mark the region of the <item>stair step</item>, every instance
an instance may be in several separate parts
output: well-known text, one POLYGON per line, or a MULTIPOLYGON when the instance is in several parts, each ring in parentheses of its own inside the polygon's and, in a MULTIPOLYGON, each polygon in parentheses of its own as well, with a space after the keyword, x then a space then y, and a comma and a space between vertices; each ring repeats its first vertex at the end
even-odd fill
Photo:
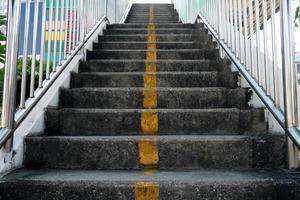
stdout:
MULTIPOLYGON (((157 34, 156 37, 156 39, 158 42, 163 41, 182 41, 180 42, 189 41, 200 41, 205 42, 210 39, 211 38, 207 35, 201 34, 197 35, 191 34, 170 34, 172 35, 166 34, 157 34)), ((100 42, 105 41, 147 41, 148 37, 148 35, 146 34, 136 34, 132 35, 126 34, 122 34, 124 35, 109 35, 99 36, 99 40, 100 42)))
MULTIPOLYGON (((121 35, 122 34, 146 34, 148 33, 148 29, 127 29, 122 28, 118 29, 110 29, 106 30, 104 34, 106 35, 113 34, 121 35)), ((157 29, 155 30, 156 34, 192 34, 193 32, 193 30, 191 29, 176 29, 172 28, 174 29, 157 29)))
MULTIPOLYGON (((162 20, 168 20, 175 21, 175 20, 179 21, 179 17, 174 15, 173 16, 167 15, 165 16, 154 16, 153 20, 159 21, 162 20)), ((127 19, 127 21, 133 20, 137 19, 135 20, 148 20, 149 22, 150 16, 151 15, 146 16, 148 15, 140 16, 142 15, 129 15, 127 19)))
MULTIPOLYGON (((169 200, 182 199, 241 199, 254 200, 263 199, 278 200, 283 199, 298 200, 300 196, 297 192, 299 185, 298 179, 280 170, 221 170, 202 170, 180 171, 165 171, 155 172, 151 174, 138 171, 106 171, 54 170, 19 170, 14 173, 5 177, 5 182, 0 183, 0 198, 7 200, 14 200, 18 199, 27 200, 36 200, 47 199, 64 200, 68 199, 77 200, 133 200, 137 194, 143 190, 148 194, 152 191, 150 198, 155 195, 155 190, 159 195, 159 199, 169 200)), ((153 199, 158 199, 158 197, 153 197, 153 199)))
MULTIPOLYGON (((126 23, 128 24, 115 24, 107 25, 107 29, 122 28, 127 28, 125 29, 134 28, 147 28, 149 24, 148 23, 144 23, 130 24, 126 23)), ((170 23, 168 24, 156 24, 155 27, 158 28, 194 28, 197 26, 194 24, 184 24, 174 23, 170 23)))
MULTIPOLYGON (((237 74, 227 74, 215 72, 159 72, 154 74, 157 80, 157 87, 217 87, 236 88, 237 86, 238 78, 237 74)), ((74 88, 81 87, 144 87, 144 78, 147 73, 137 72, 86 72, 78 74, 73 73, 72 76, 71 86, 74 88)))
POLYGON ((143 108, 144 92, 153 91, 157 94, 157 108, 197 108, 195 109, 204 108, 229 108, 233 107, 240 108, 246 108, 249 98, 246 89, 237 88, 239 89, 211 88, 158 88, 154 89, 132 88, 77 88, 75 89, 62 89, 60 96, 60 108, 119 108, 117 109, 126 108, 143 108))
MULTIPOLYGON (((152 51, 157 54, 157 59, 178 59, 185 60, 198 59, 196 60, 203 59, 210 59, 215 60, 219 58, 219 50, 217 49, 159 49, 155 51, 152 51)), ((144 49, 133 49, 129 50, 125 49, 97 49, 99 50, 88 51, 87 54, 87 60, 92 59, 146 59, 146 54, 151 51, 144 49)))
MULTIPOLYGON (((154 19, 154 21, 153 19, 154 23, 177 23, 180 21, 177 19, 154 19)), ((129 19, 125 22, 128 23, 145 23, 149 22, 149 19, 145 19, 147 18, 143 19, 129 19)))
MULTIPOLYGON (((157 115, 158 125, 159 132, 171 134, 205 134, 209 133, 214 134, 229 134, 233 132, 242 133, 250 132, 253 133, 266 133, 266 125, 264 122, 264 114, 263 110, 257 109, 241 110, 234 108, 218 108, 216 109, 163 109, 147 110, 148 115, 157 115)), ((48 109, 46 115, 46 132, 50 134, 75 135, 81 134, 86 136, 103 135, 134 135, 138 134, 142 131, 141 126, 141 114, 146 110, 138 109, 89 109, 67 108, 65 109, 48 109)))
MULTIPOLYGON (((163 49, 199 49, 203 48, 212 49, 216 47, 216 45, 210 41, 205 42, 207 43, 203 42, 158 42, 156 43, 156 47, 158 50, 163 49)), ((112 42, 108 42, 94 43, 93 48, 94 50, 101 49, 121 49, 119 50, 126 49, 128 50, 133 49, 147 49, 148 42, 144 41, 138 42, 133 41, 129 42, 114 41, 112 42)))
MULTIPOLYGON (((104 170, 143 169, 139 163, 139 152, 144 150, 140 149, 139 145, 145 141, 154 143, 157 148, 159 160, 158 169, 174 169, 178 170, 210 168, 211 169, 246 169, 262 167, 275 165, 275 167, 281 164, 284 155, 283 151, 284 145, 282 144, 276 149, 269 148, 272 146, 276 148, 274 139, 246 136, 184 136, 178 135, 176 136, 117 136, 71 137, 56 136, 50 137, 30 137, 26 138, 25 166, 30 169, 39 169, 43 168, 54 169, 100 169, 104 170), (279 153, 274 158, 272 157, 275 153, 279 153)), ((276 139, 281 139, 277 135, 276 139)), ((281 136, 282 141, 285 136, 281 136)))
MULTIPOLYGON (((81 63, 80 68, 79 67, 80 72, 145 72, 146 68, 146 60, 131 60, 133 59, 127 60, 108 60, 102 59, 104 60, 91 60, 81 63)), ((222 69, 226 69, 226 64, 220 61, 200 60, 158 60, 156 63, 158 72, 194 72, 207 71, 205 72, 212 71, 219 71, 222 69)))
MULTIPOLYGON (((179 16, 176 13, 172 14, 168 15, 170 14, 165 14, 161 13, 163 14, 154 14, 154 19, 174 19, 179 20, 179 16)), ((150 17, 150 12, 149 14, 145 13, 142 14, 130 13, 127 18, 127 20, 130 19, 135 19, 133 18, 142 19, 146 19, 144 18, 149 19, 150 17)))

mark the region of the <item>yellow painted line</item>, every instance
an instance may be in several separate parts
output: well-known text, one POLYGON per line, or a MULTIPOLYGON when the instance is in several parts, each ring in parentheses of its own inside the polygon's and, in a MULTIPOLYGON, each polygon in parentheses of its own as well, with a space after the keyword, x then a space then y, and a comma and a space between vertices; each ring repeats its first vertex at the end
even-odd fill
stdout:
MULTIPOLYGON (((150 12, 148 30, 148 41, 146 57, 145 70, 144 80, 143 99, 143 109, 141 113, 141 129, 143 134, 150 135, 154 135, 158 132, 159 126, 159 122, 157 110, 157 78, 156 74, 157 68, 156 34, 155 29, 155 24, 153 23, 154 15, 154 10, 153 5, 150 8, 150 12)), ((156 146, 156 139, 154 138, 150 141, 142 139, 139 143, 139 159, 140 165, 144 168, 152 168, 158 165, 159 161, 158 150, 156 146)))
POLYGON ((158 131, 159 127, 159 123, 157 110, 153 109, 146 109, 142 111, 141 116, 141 124, 142 132, 145 134, 150 134, 155 135, 158 131))
POLYGON ((143 103, 144 108, 151 109, 153 109, 157 107, 157 91, 154 87, 154 89, 150 88, 149 89, 145 88, 143 92, 143 98, 144 96, 143 103))
POLYGON ((144 88, 150 88, 148 87, 155 88, 156 88, 157 84, 157 77, 155 73, 153 73, 149 72, 151 73, 146 73, 144 76, 144 88))
POLYGON ((150 73, 158 71, 157 70, 157 65, 156 61, 147 61, 146 64, 146 73, 150 73))
POLYGON ((157 142, 155 138, 143 138, 139 143, 139 150, 140 166, 144 169, 152 169, 157 167, 159 159, 159 154, 157 146, 157 142))
POLYGON ((159 184, 154 182, 138 182, 140 183, 136 183, 134 187, 135 196, 135 200, 158 200, 159 198, 159 193, 160 187, 159 189, 159 184))
MULTIPOLYGON (((157 110, 157 74, 156 76, 157 68, 157 59, 156 40, 156 36, 154 20, 154 8, 152 4, 150 7, 150 12, 148 29, 147 48, 145 67, 144 83, 143 96, 143 108, 141 115, 141 129, 144 135, 153 135, 149 137, 143 136, 140 140, 138 144, 139 152, 139 163, 144 175, 150 176, 154 175, 159 164, 159 150, 157 146, 157 139, 155 136, 159 129, 159 122, 157 110)), ((159 184, 155 182, 137 182, 134 186, 135 200, 159 200, 160 188, 159 184)))

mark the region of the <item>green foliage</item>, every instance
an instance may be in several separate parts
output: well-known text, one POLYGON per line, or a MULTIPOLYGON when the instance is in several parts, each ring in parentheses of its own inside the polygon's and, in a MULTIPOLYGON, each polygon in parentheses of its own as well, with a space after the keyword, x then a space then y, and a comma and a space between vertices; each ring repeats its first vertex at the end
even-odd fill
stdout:
MULTIPOLYGON (((4 74, 4 70, 2 67, 0 70, 0 106, 2 106, 2 102, 3 90, 3 84, 4 74)), ((0 109, 1 111, 1 107, 0 109)))
MULTIPOLYGON (((32 59, 29 57, 27 57, 26 73, 27 79, 28 80, 30 80, 31 72, 32 59)), ((0 69, 0 106, 2 102, 2 100, 3 84, 4 72, 4 68, 0 69)), ((19 58, 17 62, 17 66, 18 70, 17 72, 18 76, 19 81, 20 80, 22 76, 22 70, 23 58, 19 58)), ((39 60, 36 60, 35 69, 35 77, 37 83, 39 72, 39 67, 40 63, 39 60)), ((43 77, 44 76, 45 78, 46 70, 46 65, 44 65, 43 77)), ((29 87, 29 85, 26 86, 29 87)))
POLYGON ((298 6, 295 13, 295 17, 294 22, 296 27, 299 27, 300 25, 300 7, 298 6))
MULTIPOLYGON (((6 37, 5 34, 0 31, 0 63, 4 63, 5 61, 5 55, 6 51, 5 44, 2 43, 6 41, 6 37)), ((6 16, 0 16, 0 26, 6 25, 6 16)))
MULTIPOLYGON (((6 41, 6 37, 5 34, 0 31, 0 63, 4 64, 5 60, 6 47, 5 44, 2 44, 6 41)), ((0 105, 2 105, 2 101, 3 87, 4 71, 3 67, 1 70, 0 68, 0 105)), ((6 16, 0 16, 0 26, 6 25, 6 16)))

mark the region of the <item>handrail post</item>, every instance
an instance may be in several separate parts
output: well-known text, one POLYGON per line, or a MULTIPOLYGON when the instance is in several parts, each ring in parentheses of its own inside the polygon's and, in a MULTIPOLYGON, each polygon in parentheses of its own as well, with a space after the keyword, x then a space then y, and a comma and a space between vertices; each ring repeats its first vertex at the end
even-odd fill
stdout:
MULTIPOLYGON (((80 16, 81 14, 80 21, 81 21, 80 24, 80 39, 83 43, 85 39, 85 33, 86 27, 85 29, 86 24, 85 9, 85 7, 83 1, 85 0, 80 0, 80 16)), ((85 62, 86 58, 86 54, 84 45, 80 53, 83 55, 83 59, 85 62)))
MULTIPOLYGON (((284 94, 285 121, 286 129, 297 126, 298 123, 297 118, 297 90, 296 73, 294 53, 294 47, 293 24, 291 8, 291 0, 281 0, 281 35, 282 35, 281 39, 282 49, 281 48, 282 56, 283 82, 284 86, 283 88, 284 94)), ((296 169, 300 167, 299 156, 299 151, 290 139, 288 139, 288 163, 290 169, 296 169)))
MULTIPOLYGON (((218 20, 218 31, 219 29, 218 37, 219 35, 219 40, 222 40, 223 35, 222 34, 222 30, 223 32, 222 27, 223 29, 222 24, 222 17, 223 17, 222 15, 224 11, 223 10, 221 7, 221 1, 223 0, 217 0, 218 17, 217 22, 218 20)), ((222 48, 219 46, 220 57, 223 58, 224 58, 224 56, 222 48)))
MULTIPOLYGON (((2 127, 7 129, 14 130, 14 118, 16 103, 16 98, 17 76, 17 66, 18 52, 19 32, 20 16, 21 4, 21 0, 10 0, 8 6, 8 13, 7 40, 6 42, 7 46, 6 50, 5 71, 4 83, 3 96, 2 121, 2 127)), ((6 142, 5 149, 8 151, 10 151, 12 147, 12 137, 6 142)))
POLYGON ((108 15, 107 17, 108 13, 108 0, 105 0, 105 17, 108 18, 108 15))

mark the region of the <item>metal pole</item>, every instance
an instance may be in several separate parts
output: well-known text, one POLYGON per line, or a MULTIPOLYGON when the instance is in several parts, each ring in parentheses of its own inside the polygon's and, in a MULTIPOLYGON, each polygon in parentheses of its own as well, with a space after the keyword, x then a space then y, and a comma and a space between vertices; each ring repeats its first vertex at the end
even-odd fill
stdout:
POLYGON ((108 17, 108 7, 107 9, 108 5, 108 2, 107 1, 109 0, 105 0, 105 15, 107 19, 108 17))
POLYGON ((38 25, 39 7, 39 2, 38 0, 34 0, 34 6, 35 4, 34 11, 34 21, 33 36, 32 57, 31 74, 30 92, 30 97, 34 97, 35 83, 35 79, 36 61, 36 52, 37 44, 36 46, 37 40, 37 33, 38 25))
POLYGON ((250 47, 249 51, 250 55, 250 72, 253 77, 257 80, 256 74, 256 70, 254 57, 253 46, 253 16, 253 0, 249 0, 249 22, 250 20, 249 26, 250 32, 249 30, 250 38, 250 47))
POLYGON ((30 11, 30 0, 26 0, 25 19, 24 35, 23 52, 22 66, 21 85, 21 89, 20 104, 20 108, 25 108, 26 93, 27 77, 27 64, 28 48, 29 30, 30 11))
POLYGON ((52 71, 55 72, 56 72, 57 50, 57 46, 58 40, 57 42, 58 26, 59 8, 59 2, 61 1, 56 0, 55 3, 55 7, 54 24, 54 39, 53 43, 54 41, 53 54, 53 64, 52 68, 53 67, 52 71))
POLYGON ((41 41, 40 58, 39 75, 39 82, 38 87, 41 88, 43 87, 43 78, 44 62, 44 55, 45 39, 45 31, 46 15, 46 2, 43 2, 43 9, 42 13, 43 11, 42 20, 42 26, 41 41))
POLYGON ((51 50, 52 32, 53 16, 53 0, 50 0, 49 6, 49 10, 48 27, 48 36, 47 40, 48 38, 47 49, 48 47, 47 52, 47 56, 46 73, 46 79, 49 80, 50 78, 50 68, 51 62, 50 64, 51 54, 51 50))
POLYGON ((58 61, 59 61, 58 65, 61 66, 62 64, 62 60, 64 59, 63 55, 64 56, 62 51, 63 41, 62 37, 63 35, 63 24, 65 13, 64 15, 65 1, 64 1, 59 5, 61 5, 60 10, 61 8, 60 13, 60 25, 59 40, 59 56, 58 61))
POLYGON ((264 75, 265 81, 265 88, 267 95, 269 95, 271 90, 270 89, 270 79, 269 62, 269 58, 268 60, 269 55, 268 48, 269 48, 267 35, 268 33, 267 16, 267 4, 266 0, 262 0, 262 6, 263 24, 263 30, 264 48, 264 63, 265 77, 264 75))
POLYGON ((257 71, 257 79, 260 86, 262 86, 262 79, 261 77, 262 75, 261 70, 262 72, 261 65, 261 56, 260 51, 261 47, 260 40, 260 27, 259 8, 259 1, 257 0, 255 0, 255 13, 256 37, 256 53, 257 61, 256 65, 257 71))
MULTIPOLYGON (((283 80, 284 96, 285 118, 285 124, 287 129, 292 127, 297 126, 297 92, 296 71, 294 59, 294 51, 293 24, 291 8, 291 0, 282 0, 281 3, 281 33, 282 37, 281 38, 282 50, 281 48, 282 56, 283 80)), ((289 168, 295 169, 300 167, 299 156, 299 152, 296 148, 294 144, 289 139, 288 146, 289 168)))
MULTIPOLYGON (((21 4, 21 0, 10 0, 8 7, 9 7, 8 22, 7 40, 6 42, 7 46, 6 55, 7 55, 5 63, 4 91, 3 96, 2 121, 2 127, 7 128, 13 131, 14 129, 14 119, 16 98, 17 78, 17 61, 18 55, 19 33, 20 16, 21 4)), ((6 142, 5 148, 7 151, 11 150, 13 137, 6 142)))

